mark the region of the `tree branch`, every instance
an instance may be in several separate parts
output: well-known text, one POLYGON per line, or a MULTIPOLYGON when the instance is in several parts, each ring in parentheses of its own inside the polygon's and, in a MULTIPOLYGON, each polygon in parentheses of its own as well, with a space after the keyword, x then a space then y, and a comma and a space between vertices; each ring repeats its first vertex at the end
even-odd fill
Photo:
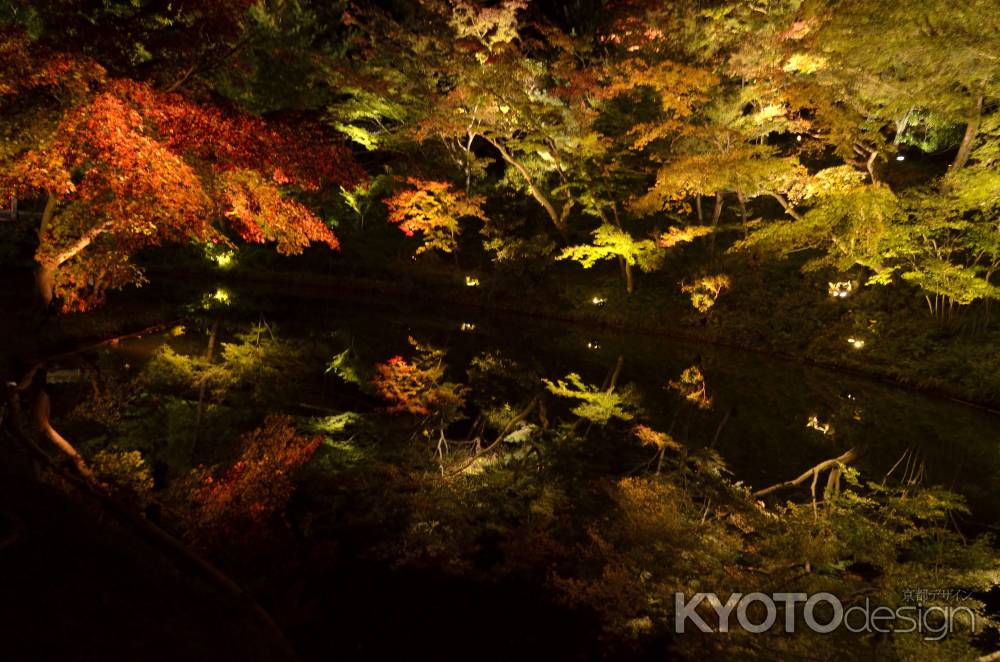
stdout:
POLYGON ((58 253, 54 257, 41 261, 46 265, 52 267, 58 267, 78 254, 86 248, 102 233, 110 227, 112 221, 107 221, 97 225, 86 232, 75 242, 58 253))
POLYGON ((565 217, 568 213, 568 209, 564 207, 562 217, 556 210, 551 202, 534 183, 526 168, 511 155, 509 151, 498 142, 485 135, 480 134, 481 137, 497 149, 504 160, 515 168, 525 180, 531 194, 545 210, 553 223, 561 234, 565 236, 565 227, 564 223, 565 217))
POLYGON ((761 497, 776 491, 799 485, 812 478, 814 487, 819 473, 823 471, 837 466, 840 464, 847 464, 857 459, 861 454, 857 447, 852 447, 840 456, 821 462, 807 470, 795 479, 776 484, 766 488, 753 492, 752 496, 757 497, 761 497))
POLYGON ((489 452, 503 441, 514 426, 525 419, 540 404, 541 398, 541 394, 537 394, 521 412, 520 412, 506 424, 497 437, 490 445, 476 452, 464 463, 458 468, 448 473, 446 479, 462 473, 475 462, 475 460, 489 452))
POLYGON ((774 191, 764 191, 765 194, 770 196, 776 200, 782 207, 786 213, 787 213, 796 220, 802 220, 803 217, 797 212, 784 195, 774 191))

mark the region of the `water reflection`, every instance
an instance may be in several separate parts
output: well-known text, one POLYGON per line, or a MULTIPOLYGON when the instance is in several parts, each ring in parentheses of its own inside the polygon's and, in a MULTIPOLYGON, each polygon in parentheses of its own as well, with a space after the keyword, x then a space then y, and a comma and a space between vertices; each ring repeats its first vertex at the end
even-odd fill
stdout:
MULTIPOLYGON (((926 457, 927 481, 961 488, 977 506, 977 519, 995 522, 997 515, 992 486, 1000 471, 997 416, 982 411, 832 372, 716 348, 698 347, 651 337, 606 334, 599 340, 582 329, 541 322, 466 315, 458 322, 436 311, 322 300, 301 307, 274 300, 255 301, 251 309, 245 307, 204 310, 207 317, 193 329, 176 328, 161 336, 129 340, 101 350, 104 381, 130 379, 126 364, 161 374, 161 397, 183 395, 185 379, 213 411, 236 411, 245 406, 294 411, 304 405, 334 410, 363 401, 372 409, 380 405, 365 388, 381 362, 410 353, 412 337, 434 347, 445 381, 473 389, 463 415, 469 422, 490 417, 490 404, 528 402, 542 387, 543 380, 559 380, 572 373, 595 389, 608 379, 609 363, 622 356, 619 384, 628 388, 645 423, 670 433, 685 445, 717 449, 739 479, 755 487, 783 480, 805 467, 859 445, 868 449, 861 466, 884 472, 907 449, 926 457), (217 357, 206 361, 211 326, 218 315, 226 315, 217 357), (500 366, 487 377, 483 368, 492 361, 500 366)), ((553 398, 545 405, 557 416, 571 416, 573 399, 553 398)), ((201 300, 229 301, 229 290, 218 288, 201 300)), ((169 431, 189 425, 176 420, 163 423, 169 431)), ((609 474, 622 467, 608 466, 609 474)))
MULTIPOLYGON (((649 605, 669 605, 669 589, 698 580, 772 582, 777 591, 831 576, 854 591, 858 558, 887 574, 902 572, 899 552, 927 511, 961 513, 960 504, 935 484, 966 495, 973 512, 960 523, 968 533, 996 524, 997 418, 986 412, 823 370, 737 352, 601 331, 538 321, 413 306, 337 300, 254 300, 250 293, 233 292, 234 305, 202 306, 215 289, 188 308, 184 321, 158 333, 65 356, 46 365, 54 428, 73 441, 106 483, 239 572, 255 577, 263 557, 286 558, 300 543, 346 545, 381 562, 475 577, 481 567, 509 579, 558 568, 543 581, 557 599, 600 611, 604 628, 651 632, 670 619, 649 605)), ((932 530, 974 565, 990 554, 963 549, 950 521, 932 530)), ((296 575, 325 571, 322 561, 294 564, 296 575)))

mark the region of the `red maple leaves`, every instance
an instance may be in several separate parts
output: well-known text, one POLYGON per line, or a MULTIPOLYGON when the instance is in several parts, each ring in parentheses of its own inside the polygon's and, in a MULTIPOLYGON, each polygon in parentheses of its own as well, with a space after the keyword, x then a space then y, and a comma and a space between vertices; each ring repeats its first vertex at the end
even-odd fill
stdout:
POLYGON ((244 435, 241 440, 243 451, 239 460, 227 469, 214 473, 200 466, 173 488, 178 513, 189 537, 209 547, 227 546, 241 542, 250 542, 264 536, 273 526, 280 523, 280 516, 295 489, 294 473, 310 460, 322 443, 322 437, 299 435, 288 416, 272 415, 267 417, 262 426, 244 435))
POLYGON ((348 149, 332 140, 315 124, 297 123, 294 127, 268 122, 256 116, 197 104, 179 94, 157 92, 147 85, 130 81, 117 81, 115 86, 119 94, 133 103, 153 126, 163 142, 173 151, 209 163, 221 170, 255 170, 279 185, 293 185, 304 190, 315 190, 330 184, 349 186, 364 178, 364 174, 354 162, 348 149))
POLYGON ((251 170, 240 170, 224 174, 220 179, 222 195, 229 208, 230 225, 246 242, 253 243, 276 242, 278 251, 283 254, 298 254, 312 242, 320 242, 335 250, 339 249, 339 241, 324 223, 302 204, 281 196, 278 190, 257 173, 251 170))
POLYGON ((43 219, 36 262, 52 275, 52 293, 62 297, 69 308, 82 309, 94 304, 93 292, 135 281, 141 276, 134 268, 102 269, 102 264, 122 265, 135 251, 167 242, 224 242, 224 226, 249 243, 275 242, 280 253, 296 254, 315 241, 337 250, 340 243, 325 223, 304 205, 286 196, 290 190, 318 191, 329 185, 353 186, 365 176, 348 151, 316 125, 287 126, 234 110, 195 102, 176 93, 162 93, 146 83, 124 79, 108 79, 102 68, 89 60, 45 51, 20 36, 0 46, 0 106, 31 108, 40 90, 61 99, 59 120, 37 126, 37 137, 0 164, 0 196, 47 197, 51 213, 43 219))
POLYGON ((89 58, 76 58, 68 54, 53 52, 36 47, 22 30, 2 29, 0 33, 0 103, 7 97, 45 87, 61 87, 77 94, 85 93, 90 85, 105 78, 105 69, 89 58))

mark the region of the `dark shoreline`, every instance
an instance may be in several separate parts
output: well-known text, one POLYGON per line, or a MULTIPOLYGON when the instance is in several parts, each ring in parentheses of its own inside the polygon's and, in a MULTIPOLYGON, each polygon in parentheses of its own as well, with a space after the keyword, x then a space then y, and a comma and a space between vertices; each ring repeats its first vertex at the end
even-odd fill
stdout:
MULTIPOLYGON (((295 285, 296 289, 282 290, 289 296, 303 298, 321 297, 362 301, 374 294, 396 300, 452 307, 457 306, 487 312, 574 325, 586 328, 609 330, 620 333, 664 338, 694 344, 752 353, 786 362, 801 364, 871 381, 903 390, 949 401, 1000 415, 996 401, 978 399, 959 388, 922 386, 891 370, 867 370, 835 361, 824 361, 811 357, 740 342, 733 339, 713 335, 703 336, 677 328, 668 329, 629 325, 577 314, 567 309, 559 313, 535 313, 530 306, 518 306, 513 298, 491 298, 486 303, 473 297, 457 295, 430 297, 423 295, 418 287, 401 287, 390 281, 309 273, 253 270, 223 272, 204 270, 184 270, 185 275, 205 276, 205 282, 222 282, 268 284, 275 286, 295 285), (336 293, 330 293, 329 288, 336 288, 336 293)), ((150 274, 165 273, 177 274, 176 270, 150 270, 150 274)))

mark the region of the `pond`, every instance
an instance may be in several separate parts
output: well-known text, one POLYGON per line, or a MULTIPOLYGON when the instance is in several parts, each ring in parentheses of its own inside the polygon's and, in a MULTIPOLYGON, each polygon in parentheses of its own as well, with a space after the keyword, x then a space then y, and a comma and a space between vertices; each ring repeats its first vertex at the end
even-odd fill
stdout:
MULTIPOLYGON (((285 532, 257 548, 269 570, 242 552, 215 549, 213 558, 251 586, 306 657, 411 653, 456 658, 464 645, 477 645, 491 619, 503 619, 521 629, 486 657, 536 650, 589 657, 604 625, 591 611, 541 593, 557 567, 511 553, 512 532, 544 507, 550 491, 596 520, 608 517, 610 502, 599 489, 629 476, 659 474, 657 449, 634 442, 636 423, 669 434, 670 447, 699 458, 737 489, 756 490, 795 478, 814 465, 857 448, 863 454, 853 463, 864 480, 941 487, 964 496, 970 512, 949 515, 965 536, 996 531, 1000 517, 995 487, 1000 479, 1000 417, 994 412, 829 370, 730 349, 433 303, 344 296, 292 295, 230 284, 211 287, 177 307, 179 321, 163 329, 48 364, 53 424, 89 459, 111 451, 139 451, 155 492, 167 494, 200 467, 232 467, 247 437, 270 414, 288 414, 299 432, 318 433, 323 441, 298 475, 284 515, 285 532), (372 383, 387 375, 394 358, 437 377, 409 386, 445 385, 436 409, 414 393, 393 399, 372 383), (406 643, 384 636, 379 623, 398 618, 406 643), (581 392, 621 396, 613 401, 572 396, 581 392), (580 418, 579 405, 589 403, 604 411, 580 418)), ((582 524, 552 544, 582 545, 591 526, 582 524)), ((782 499, 810 501, 809 479, 781 494, 782 499)), ((630 654, 655 655, 661 642, 629 650, 630 654)), ((170 521, 158 506, 148 508, 149 517, 170 521)), ((713 507, 712 497, 704 498, 705 518, 713 507)))

